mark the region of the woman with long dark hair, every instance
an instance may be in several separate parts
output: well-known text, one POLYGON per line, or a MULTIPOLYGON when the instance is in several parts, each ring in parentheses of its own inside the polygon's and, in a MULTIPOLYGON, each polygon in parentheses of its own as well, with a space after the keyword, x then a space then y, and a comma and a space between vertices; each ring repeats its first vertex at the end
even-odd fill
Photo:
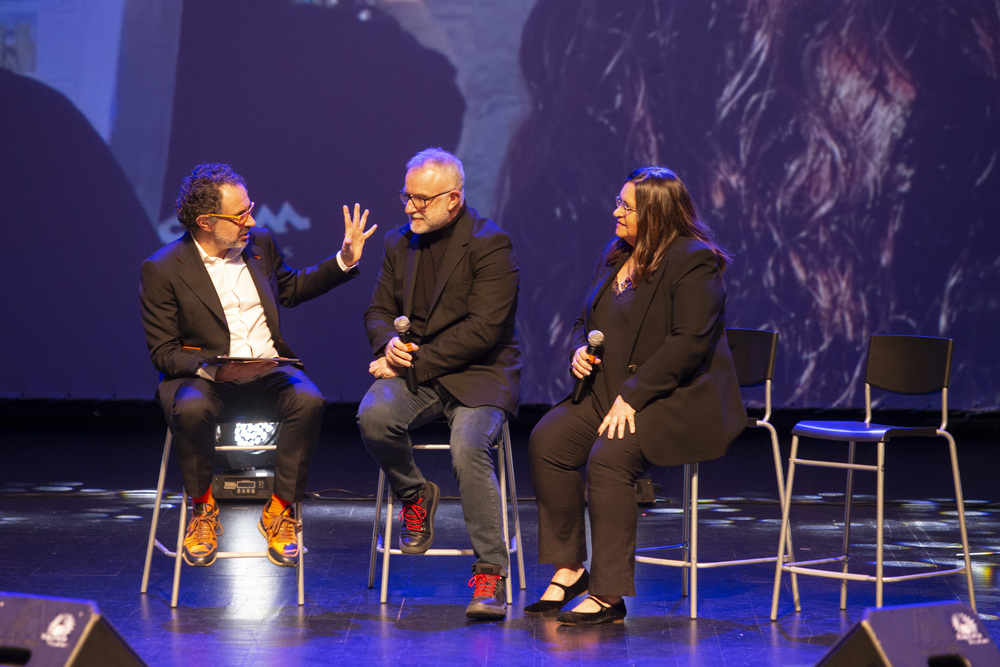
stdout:
POLYGON ((722 275, 731 258, 714 240, 711 231, 698 218, 687 189, 672 171, 658 166, 633 170, 615 201, 615 237, 606 248, 574 328, 575 349, 569 370, 578 381, 591 375, 591 391, 578 402, 566 397, 545 415, 530 435, 530 461, 539 514, 539 562, 555 564, 555 575, 541 599, 525 608, 528 613, 556 612, 587 590, 591 595, 572 610, 559 613, 558 621, 569 624, 597 624, 622 620, 627 614, 623 596, 633 595, 637 510, 634 481, 652 465, 675 465, 719 458, 744 427, 746 417, 725 333, 725 287, 722 275), (588 356, 585 333, 595 328, 605 334, 601 361, 588 356), (589 512, 593 549, 590 574, 582 566, 587 557, 584 508, 589 512))

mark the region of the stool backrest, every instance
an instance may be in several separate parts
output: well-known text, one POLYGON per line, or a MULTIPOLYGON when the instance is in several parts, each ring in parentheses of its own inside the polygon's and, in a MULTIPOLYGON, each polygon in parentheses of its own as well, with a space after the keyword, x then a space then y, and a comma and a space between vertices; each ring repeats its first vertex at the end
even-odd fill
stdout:
POLYGON ((932 337, 901 335, 872 335, 870 339, 865 382, 874 387, 894 393, 916 395, 941 391, 949 386, 953 343, 953 339, 932 337))
POLYGON ((726 333, 740 386, 746 387, 759 385, 773 378, 778 339, 778 333, 773 331, 732 328, 727 328, 726 333))
POLYGON ((865 383, 866 422, 871 422, 872 410, 871 387, 902 395, 920 395, 941 392, 941 430, 945 429, 947 422, 947 400, 954 340, 945 338, 905 335, 871 335, 869 344, 865 383))
POLYGON ((778 333, 773 331, 732 328, 726 328, 726 334, 740 387, 749 387, 764 386, 764 415, 759 419, 749 418, 748 424, 752 426, 762 426, 761 422, 769 422, 772 409, 771 388, 777 348, 778 333))

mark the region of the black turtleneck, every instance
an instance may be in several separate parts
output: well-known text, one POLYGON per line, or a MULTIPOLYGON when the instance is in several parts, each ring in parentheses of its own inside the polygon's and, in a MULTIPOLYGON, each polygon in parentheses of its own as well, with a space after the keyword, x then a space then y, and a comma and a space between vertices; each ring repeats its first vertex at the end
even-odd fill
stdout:
POLYGON ((424 332, 432 298, 443 260, 459 216, 442 228, 418 235, 417 245, 419 254, 417 272, 416 270, 413 310, 411 318, 411 331, 419 344, 424 332))

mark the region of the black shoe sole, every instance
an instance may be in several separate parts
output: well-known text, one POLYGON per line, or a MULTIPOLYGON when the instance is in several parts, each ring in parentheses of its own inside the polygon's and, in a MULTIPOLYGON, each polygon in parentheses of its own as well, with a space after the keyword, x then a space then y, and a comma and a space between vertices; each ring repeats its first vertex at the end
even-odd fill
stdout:
POLYGON ((566 625, 597 625, 609 623, 616 623, 623 622, 627 613, 624 601, 608 606, 602 606, 600 610, 595 612, 580 612, 570 611, 560 613, 556 620, 558 623, 566 625))
POLYGON ((268 548, 267 557, 270 562, 278 566, 294 568, 298 566, 298 557, 291 559, 283 556, 277 555, 270 549, 268 548))
POLYGON ((418 555, 423 554, 431 548, 433 541, 433 537, 424 544, 418 547, 406 546, 400 543, 399 548, 400 552, 407 555, 418 555))
POLYGON ((196 557, 190 556, 185 549, 182 553, 182 557, 185 563, 191 566, 204 567, 212 565, 215 561, 217 556, 217 552, 214 552, 208 556, 196 557))
MULTIPOLYGON (((466 608, 466 616, 471 619, 478 620, 496 620, 505 618, 509 606, 504 602, 501 606, 472 601, 466 608)), ((487 597, 487 601, 492 600, 487 597)))
POLYGON ((471 619, 476 620, 498 620, 506 618, 506 608, 502 611, 496 610, 482 610, 466 611, 466 616, 471 619))

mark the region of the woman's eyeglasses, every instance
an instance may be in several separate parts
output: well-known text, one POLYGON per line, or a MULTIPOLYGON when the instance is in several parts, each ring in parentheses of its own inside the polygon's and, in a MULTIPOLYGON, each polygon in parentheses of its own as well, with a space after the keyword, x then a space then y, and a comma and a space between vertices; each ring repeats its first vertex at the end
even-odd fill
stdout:
POLYGON ((625 203, 620 197, 621 196, 616 196, 615 199, 617 207, 624 209, 627 215, 631 213, 636 213, 637 209, 629 207, 625 203))

